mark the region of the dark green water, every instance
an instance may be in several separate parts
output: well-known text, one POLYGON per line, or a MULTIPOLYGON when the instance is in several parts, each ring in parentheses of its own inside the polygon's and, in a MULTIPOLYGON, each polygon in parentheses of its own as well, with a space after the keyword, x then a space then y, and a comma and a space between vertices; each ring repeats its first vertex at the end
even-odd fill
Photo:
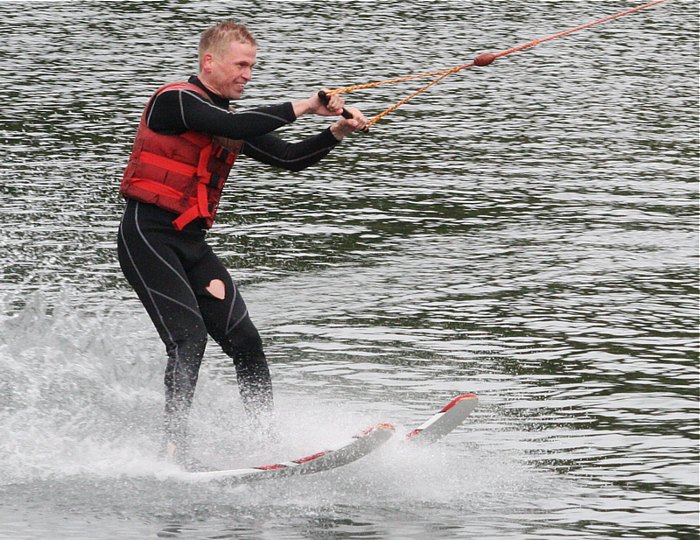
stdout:
MULTIPOLYGON (((1 224, 0 323, 0 538, 698 538, 698 12, 696 2, 673 1, 450 77, 381 121, 369 134, 354 136, 318 166, 300 173, 281 172, 241 158, 210 239, 238 282, 266 344, 276 386, 281 441, 276 448, 261 448, 245 434, 232 369, 213 345, 208 352, 192 420, 200 450, 246 465, 304 455, 376 421, 392 422, 405 433, 461 392, 479 393, 480 405, 471 420, 436 448, 410 453, 396 444, 340 471, 314 477, 231 489, 161 480, 165 467, 157 458, 163 353, 154 331, 117 267, 114 241, 122 207, 116 193, 142 107, 155 87, 194 73, 198 35, 210 22, 234 15, 248 24, 259 40, 259 65, 240 107, 297 99, 318 90, 461 65, 485 50, 497 51, 632 7, 632 2, 229 2, 1 2, 0 67, 1 224)), ((421 86, 417 81, 349 94, 348 99, 372 117, 421 86)), ((289 140, 324 128, 325 120, 304 117, 283 133, 289 140)))

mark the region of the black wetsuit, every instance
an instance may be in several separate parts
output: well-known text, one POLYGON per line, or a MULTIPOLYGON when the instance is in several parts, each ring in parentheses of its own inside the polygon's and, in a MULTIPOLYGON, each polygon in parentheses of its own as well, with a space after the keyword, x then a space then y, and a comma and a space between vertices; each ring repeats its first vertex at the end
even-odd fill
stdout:
MULTIPOLYGON (((206 231, 202 219, 195 220, 179 232, 171 225, 177 214, 128 198, 118 237, 118 255, 122 270, 140 298, 166 347, 168 359, 165 375, 166 405, 165 423, 166 437, 175 444, 186 445, 186 417, 193 399, 199 369, 209 334, 233 360, 244 407, 252 414, 272 407, 272 384, 259 333, 249 317, 245 303, 227 270, 205 241, 206 231), (223 300, 221 290, 211 286, 218 279, 223 285, 223 300)), ((300 170, 319 161, 338 143, 328 129, 297 143, 287 143, 270 132, 296 119, 290 103, 241 112, 230 112, 228 100, 209 92, 212 103, 191 90, 168 90, 154 99, 147 114, 147 127, 161 134, 178 134, 192 130, 244 141, 241 153, 268 164, 290 170, 300 170)), ((195 76, 188 81, 207 90, 195 76)), ((235 184, 235 167, 228 182, 235 184)))

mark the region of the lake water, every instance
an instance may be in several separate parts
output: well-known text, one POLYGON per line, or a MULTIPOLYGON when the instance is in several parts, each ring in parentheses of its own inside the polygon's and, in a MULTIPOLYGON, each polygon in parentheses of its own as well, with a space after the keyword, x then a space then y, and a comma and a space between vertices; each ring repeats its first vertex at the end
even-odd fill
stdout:
MULTIPOLYGON (((457 394, 476 392, 481 403, 467 423, 435 447, 411 451, 392 441, 378 452, 342 469, 313 476, 237 487, 201 486, 166 479, 170 467, 158 460, 164 353, 154 329, 117 267, 115 237, 123 204, 116 193, 142 107, 155 87, 195 73, 197 35, 212 22, 234 15, 252 27, 259 42, 259 65, 241 108, 306 97, 322 86, 336 87, 457 66, 484 51, 498 51, 632 7, 633 2, 400 2, 250 2, 4 2, 0 4, 1 144, 0 405, 0 538, 165 538, 698 538, 698 20, 696 2, 674 1, 499 59, 489 67, 456 73, 377 123, 369 134, 354 135, 319 165, 300 173, 280 172, 243 158, 238 163, 210 240, 237 280, 266 346, 275 384, 279 441, 262 446, 244 423, 232 366, 214 345, 208 349, 192 416, 195 446, 203 456, 242 466, 297 457, 338 442, 376 421, 393 422, 399 435, 416 427, 457 394)), ((424 84, 417 80, 346 95, 372 117, 424 84)), ((322 130, 328 120, 306 116, 280 134, 291 140, 322 130)))

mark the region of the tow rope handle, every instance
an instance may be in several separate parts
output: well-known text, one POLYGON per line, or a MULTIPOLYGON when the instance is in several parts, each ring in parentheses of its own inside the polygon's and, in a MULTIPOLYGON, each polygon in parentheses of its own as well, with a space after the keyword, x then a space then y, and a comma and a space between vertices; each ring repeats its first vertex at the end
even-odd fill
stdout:
MULTIPOLYGON (((328 105, 330 97, 324 90, 320 90, 317 95, 321 101, 324 105, 328 105)), ((341 115, 345 118, 350 120, 354 116, 343 106, 341 115)), ((369 132, 369 127, 362 129, 361 131, 365 132, 369 132)))

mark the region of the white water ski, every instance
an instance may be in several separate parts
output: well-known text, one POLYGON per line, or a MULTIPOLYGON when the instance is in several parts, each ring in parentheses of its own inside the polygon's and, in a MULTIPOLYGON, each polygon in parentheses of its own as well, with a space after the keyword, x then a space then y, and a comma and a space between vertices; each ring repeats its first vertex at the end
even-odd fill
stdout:
MULTIPOLYGON (((181 471, 171 475, 171 478, 193 482, 217 482, 231 484, 239 484, 268 479, 311 474, 337 468, 355 461, 369 454, 390 439, 394 432, 393 424, 380 423, 354 436, 351 440, 319 452, 293 460, 246 468, 193 472, 181 471)), ((458 427, 471 413, 479 402, 476 394, 463 394, 455 398, 432 417, 417 428, 408 433, 404 440, 413 444, 428 444, 437 441, 458 427)))
POLYGON ((351 440, 319 452, 293 460, 247 468, 193 472, 183 471, 170 476, 174 478, 194 482, 215 482, 235 484, 267 479, 310 474, 337 468, 355 461, 365 456, 376 449, 392 437, 395 428, 390 424, 381 423, 374 426, 354 436, 351 440))
POLYGON ((452 431, 461 424, 471 413, 475 408, 478 403, 478 397, 474 394, 462 394, 456 397, 436 414, 423 424, 406 435, 406 441, 422 443, 431 443, 440 439, 452 431))

